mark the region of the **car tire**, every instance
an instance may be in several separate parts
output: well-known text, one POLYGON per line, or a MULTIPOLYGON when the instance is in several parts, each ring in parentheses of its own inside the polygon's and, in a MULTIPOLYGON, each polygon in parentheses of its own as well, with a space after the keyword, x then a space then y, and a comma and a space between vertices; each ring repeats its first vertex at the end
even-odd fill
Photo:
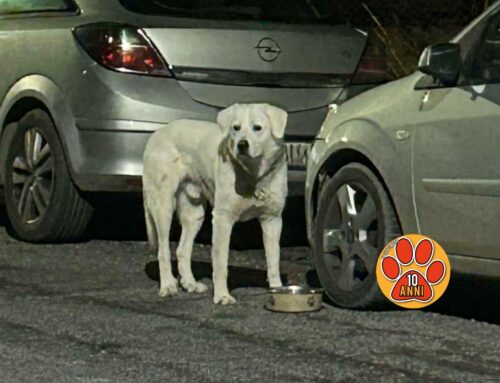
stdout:
POLYGON ((320 193, 318 211, 314 224, 313 245, 313 257, 319 279, 329 298, 336 304, 342 307, 360 309, 383 308, 388 302, 379 289, 376 277, 376 265, 380 252, 387 243, 400 236, 401 231, 394 208, 384 187, 375 174, 366 166, 356 163, 352 163, 342 168, 326 182, 320 193))
POLYGON ((93 213, 93 208, 81 195, 71 180, 60 140, 51 117, 43 110, 37 109, 29 112, 16 123, 7 126, 2 136, 0 152, 2 156, 2 174, 4 178, 4 195, 6 208, 12 234, 18 238, 30 242, 67 242, 80 239, 85 231, 93 213))

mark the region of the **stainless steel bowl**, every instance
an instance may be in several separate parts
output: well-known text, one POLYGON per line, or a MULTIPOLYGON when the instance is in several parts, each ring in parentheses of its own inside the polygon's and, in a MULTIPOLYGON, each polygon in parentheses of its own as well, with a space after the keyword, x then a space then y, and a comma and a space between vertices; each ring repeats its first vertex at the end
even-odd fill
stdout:
POLYGON ((293 313, 308 312, 319 311, 322 307, 322 303, 323 289, 318 289, 302 286, 285 286, 287 287, 273 288, 269 289, 269 294, 265 306, 265 308, 271 311, 293 313))

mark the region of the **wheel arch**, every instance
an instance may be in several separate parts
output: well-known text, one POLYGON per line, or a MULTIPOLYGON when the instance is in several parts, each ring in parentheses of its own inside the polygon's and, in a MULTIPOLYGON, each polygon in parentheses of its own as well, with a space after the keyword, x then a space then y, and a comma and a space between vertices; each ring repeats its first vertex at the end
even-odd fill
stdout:
MULTIPOLYGON (((367 167, 373 172, 384 188, 393 207, 397 217, 400 228, 402 224, 398 208, 393 198, 393 194, 390 189, 382 172, 368 156, 360 150, 351 148, 343 148, 332 153, 324 162, 317 173, 312 188, 311 200, 310 205, 311 223, 313 222, 316 216, 319 202, 319 198, 322 188, 330 178, 332 178, 340 169, 349 164, 354 163, 358 163, 367 167)), ((312 239, 311 232, 309 234, 310 239, 312 239)))
MULTIPOLYGON (((65 99, 64 94, 53 81, 46 77, 39 75, 30 75, 20 80, 9 89, 0 107, 0 148, 5 129, 8 125, 14 123, 31 110, 38 109, 44 110, 50 117, 54 124, 56 132, 62 145, 65 158, 72 178, 74 173, 73 158, 79 158, 75 155, 70 156, 70 147, 77 149, 78 145, 72 145, 72 142, 77 142, 78 138, 76 125, 69 106, 65 99)), ((0 182, 2 182, 3 177, 0 177, 0 182)))
MULTIPOLYGON (((2 127, 4 128, 11 123, 14 123, 18 121, 27 113, 32 110, 37 109, 41 109, 45 111, 50 115, 51 115, 50 111, 45 103, 39 99, 35 97, 31 96, 26 96, 16 101, 8 111, 3 122, 2 127)), ((2 133, 3 135, 3 128, 2 133)))

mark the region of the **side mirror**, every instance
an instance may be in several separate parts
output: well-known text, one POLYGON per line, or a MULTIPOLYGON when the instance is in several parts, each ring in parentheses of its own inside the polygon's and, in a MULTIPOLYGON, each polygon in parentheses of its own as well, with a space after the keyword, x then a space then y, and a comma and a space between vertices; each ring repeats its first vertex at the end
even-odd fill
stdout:
POLYGON ((432 76, 434 80, 445 86, 456 86, 461 67, 461 50, 459 44, 447 43, 443 44, 433 45, 425 49, 419 61, 419 70, 425 74, 432 76))

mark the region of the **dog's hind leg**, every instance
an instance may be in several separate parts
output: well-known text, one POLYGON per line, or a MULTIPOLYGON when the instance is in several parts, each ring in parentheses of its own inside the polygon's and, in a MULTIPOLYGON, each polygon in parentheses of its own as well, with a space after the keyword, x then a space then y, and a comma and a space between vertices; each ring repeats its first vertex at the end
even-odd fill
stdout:
POLYGON ((149 245, 149 250, 155 254, 158 250, 158 236, 156 227, 154 221, 153 217, 150 211, 146 201, 144 203, 145 220, 146 224, 147 234, 149 245))
POLYGON ((179 245, 176 253, 178 261, 178 266, 182 287, 187 291, 191 293, 202 293, 208 290, 206 285, 196 281, 193 275, 191 265, 191 261, 194 241, 203 223, 205 215, 203 204, 201 200, 201 192, 193 185, 188 185, 186 190, 180 193, 177 200, 177 212, 182 228, 182 232, 179 245))
POLYGON ((171 262, 171 255, 169 243, 169 239, 172 220, 175 207, 175 200, 173 196, 165 196, 161 204, 153 213, 153 218, 158 235, 158 254, 160 277, 160 291, 159 295, 162 297, 172 296, 178 294, 178 284, 177 279, 173 276, 171 262))

